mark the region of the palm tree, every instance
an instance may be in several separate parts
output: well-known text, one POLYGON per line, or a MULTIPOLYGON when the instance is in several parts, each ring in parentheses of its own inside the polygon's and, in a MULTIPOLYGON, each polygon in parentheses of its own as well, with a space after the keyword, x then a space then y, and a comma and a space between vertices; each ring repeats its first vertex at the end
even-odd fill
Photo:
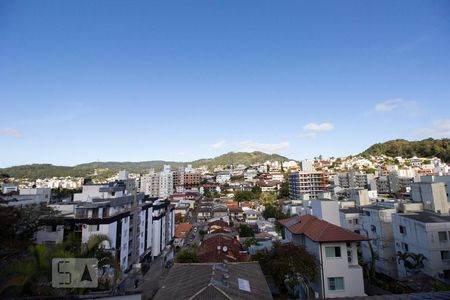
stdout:
POLYGON ((94 258, 98 259, 98 269, 103 271, 99 279, 99 283, 104 285, 104 287, 108 287, 109 283, 109 280, 104 278, 107 272, 112 269, 114 273, 113 280, 114 286, 121 275, 121 271, 120 266, 114 256, 113 252, 105 247, 110 246, 111 242, 108 236, 100 234, 90 236, 89 240, 82 246, 81 250, 80 257, 89 258, 94 258))
POLYGON ((4 284, 0 286, 0 296, 4 292, 8 293, 9 290, 14 294, 35 296, 44 295, 48 295, 51 291, 51 251, 43 245, 37 245, 29 247, 29 255, 22 260, 19 260, 4 271, 8 279, 4 284))
POLYGON ((403 253, 399 251, 397 254, 399 261, 403 261, 404 266, 407 273, 409 272, 413 274, 418 274, 424 267, 424 261, 427 259, 423 254, 419 253, 418 254, 414 253, 405 252, 403 253))

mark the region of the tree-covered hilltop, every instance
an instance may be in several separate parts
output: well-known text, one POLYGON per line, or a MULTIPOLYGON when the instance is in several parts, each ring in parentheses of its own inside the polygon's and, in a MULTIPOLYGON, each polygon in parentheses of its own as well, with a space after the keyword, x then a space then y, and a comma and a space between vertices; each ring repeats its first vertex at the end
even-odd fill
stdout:
POLYGON ((164 164, 168 164, 175 168, 191 164, 195 167, 206 166, 210 169, 220 165, 224 166, 241 164, 248 165, 258 163, 263 163, 267 161, 277 161, 281 162, 289 160, 288 158, 274 154, 268 154, 261 152, 239 152, 235 153, 231 152, 214 158, 208 159, 202 159, 191 162, 177 162, 156 160, 154 161, 132 162, 94 162, 77 165, 72 167, 68 166, 57 166, 49 164, 41 164, 23 165, 0 169, 0 173, 7 174, 11 177, 16 178, 25 178, 32 179, 58 177, 91 177, 100 179, 104 179, 113 175, 122 170, 127 170, 133 173, 145 173, 152 169, 158 171, 162 170, 164 164))
POLYGON ((267 161, 275 161, 282 162, 290 160, 283 156, 276 154, 269 154, 257 151, 253 152, 230 152, 211 159, 202 159, 194 161, 192 163, 194 167, 204 166, 205 164, 208 168, 212 168, 219 165, 225 166, 230 165, 236 165, 241 164, 246 165, 250 165, 258 163, 264 163, 267 161))
POLYGON ((435 139, 430 138, 419 141, 409 141, 402 139, 393 140, 382 143, 376 143, 360 154, 363 156, 375 155, 386 155, 392 157, 400 156, 410 158, 414 156, 421 157, 437 157, 441 159, 445 162, 450 162, 450 139, 446 138, 442 139, 435 139))

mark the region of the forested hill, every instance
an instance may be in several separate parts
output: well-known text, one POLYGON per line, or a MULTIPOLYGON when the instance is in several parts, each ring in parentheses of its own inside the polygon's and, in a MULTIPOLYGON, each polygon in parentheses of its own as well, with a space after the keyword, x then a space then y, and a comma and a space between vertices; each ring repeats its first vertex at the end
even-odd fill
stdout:
POLYGON ((73 177, 93 177, 100 176, 105 177, 113 175, 119 171, 125 169, 133 173, 147 172, 152 168, 157 171, 161 170, 164 164, 169 164, 175 169, 180 166, 185 166, 191 163, 194 167, 207 166, 210 170, 219 165, 234 165, 241 164, 248 165, 258 163, 263 163, 267 161, 277 161, 281 162, 289 160, 286 157, 275 154, 268 154, 261 152, 232 152, 210 159, 202 159, 190 162, 178 162, 157 160, 153 161, 131 162, 94 162, 77 165, 72 167, 68 166, 57 166, 49 164, 37 164, 16 166, 8 168, 0 169, 0 173, 7 174, 12 177, 17 178, 26 178, 31 179, 72 176, 73 177))
POLYGON ((430 138, 419 141, 409 141, 402 139, 393 140, 382 143, 376 143, 360 154, 363 156, 372 155, 385 155, 393 157, 400 156, 410 158, 414 156, 421 157, 426 157, 430 158, 435 157, 441 158, 445 162, 450 163, 450 139, 446 138, 440 139, 435 139, 430 138))

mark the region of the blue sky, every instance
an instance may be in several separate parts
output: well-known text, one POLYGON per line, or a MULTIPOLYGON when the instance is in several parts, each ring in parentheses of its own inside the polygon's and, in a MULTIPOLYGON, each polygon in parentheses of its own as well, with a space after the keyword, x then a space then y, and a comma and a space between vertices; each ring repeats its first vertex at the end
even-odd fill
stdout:
POLYGON ((68 165, 99 160, 134 161, 158 159, 184 161, 219 155, 226 152, 259 150, 282 154, 295 159, 311 158, 318 155, 341 156, 358 153, 374 143, 396 138, 416 139, 450 137, 450 3, 446 1, 162 1, 31 1, 5 0, 0 2, 0 167, 29 163, 48 163, 68 165))

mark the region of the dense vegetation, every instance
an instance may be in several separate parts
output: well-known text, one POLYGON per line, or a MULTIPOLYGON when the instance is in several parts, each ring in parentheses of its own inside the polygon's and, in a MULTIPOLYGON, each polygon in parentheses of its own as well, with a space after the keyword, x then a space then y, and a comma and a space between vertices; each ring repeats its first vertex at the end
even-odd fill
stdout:
POLYGON ((267 161, 277 161, 282 162, 290 160, 283 156, 275 154, 269 154, 257 151, 253 152, 230 152, 214 158, 210 159, 202 159, 194 161, 192 163, 194 167, 197 167, 205 165, 209 168, 213 168, 215 166, 220 165, 224 166, 241 164, 248 165, 259 163, 263 163, 267 161))
POLYGON ((287 292, 287 288, 293 289, 297 285, 306 280, 312 282, 317 275, 318 266, 315 257, 308 252, 304 247, 287 244, 274 243, 274 248, 271 253, 259 252, 255 255, 251 257, 253 261, 258 261, 260 264, 264 274, 273 277, 276 285, 283 293, 287 292))
POLYGON ((16 178, 25 178, 32 179, 58 177, 83 177, 106 178, 113 175, 119 171, 125 169, 131 172, 136 173, 148 172, 148 170, 153 168, 157 171, 162 170, 164 164, 169 164, 174 168, 189 164, 198 167, 206 165, 210 170, 219 165, 225 166, 240 164, 248 165, 258 163, 263 163, 267 161, 287 161, 287 158, 276 154, 268 154, 261 152, 253 152, 249 153, 243 152, 231 152, 211 159, 203 159, 190 162, 154 161, 132 162, 94 162, 77 165, 73 167, 65 166, 57 166, 49 164, 39 164, 16 166, 8 168, 0 169, 0 173, 4 173, 16 178))
POLYGON ((436 157, 441 158, 445 162, 450 162, 450 139, 446 138, 442 139, 435 139, 430 138, 419 141, 409 141, 401 139, 393 140, 382 143, 376 143, 360 154, 364 156, 373 155, 385 155, 393 157, 400 156, 410 158, 414 156, 421 157, 429 157, 427 158, 436 157))

